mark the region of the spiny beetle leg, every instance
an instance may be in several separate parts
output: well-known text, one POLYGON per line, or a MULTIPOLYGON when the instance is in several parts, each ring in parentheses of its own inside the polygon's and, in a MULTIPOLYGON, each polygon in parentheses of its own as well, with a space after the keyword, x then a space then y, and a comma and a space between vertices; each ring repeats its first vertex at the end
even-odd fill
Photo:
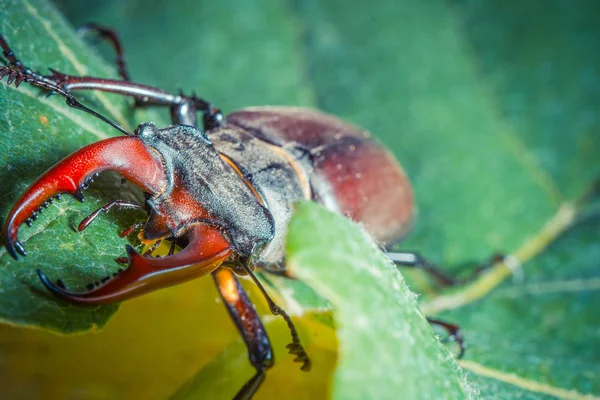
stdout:
POLYGON ((449 341, 454 341, 458 344, 459 348, 459 354, 455 357, 459 359, 463 357, 466 349, 466 346, 459 326, 442 320, 431 318, 427 318, 427 320, 431 325, 435 325, 440 326, 448 332, 449 336, 444 340, 449 341))
POLYGON ((257 372, 242 388, 235 397, 235 399, 250 399, 254 394, 264 379, 265 375, 265 370, 273 365, 274 361, 272 348, 265 329, 252 303, 249 299, 244 289, 235 275, 231 270, 222 267, 213 272, 213 277, 220 294, 229 313, 246 344, 248 351, 248 355, 250 362, 257 372))
POLYGON ((401 266, 411 268, 418 268, 429 274, 440 286, 451 286, 455 284, 455 280, 442 271, 439 267, 422 257, 418 253, 408 252, 387 252, 386 254, 396 266, 401 266))
MULTIPOLYGON (((180 93, 181 98, 185 100, 179 103, 170 105, 170 112, 173 123, 192 126, 197 126, 196 110, 203 111, 203 130, 208 131, 220 127, 223 123, 223 116, 220 110, 209 105, 203 100, 201 105, 205 108, 198 107, 198 98, 194 93, 190 98, 180 93)), ((124 81, 131 81, 125 61, 123 47, 116 32, 110 28, 104 27, 94 23, 88 23, 78 29, 78 33, 85 34, 89 32, 94 32, 104 39, 109 41, 116 53, 116 63, 119 74, 124 81)), ((141 106, 145 104, 152 104, 151 98, 136 97, 136 106, 141 106)))
POLYGON ((9 66, 0 66, 0 80, 7 76, 9 85, 15 82, 17 86, 24 81, 38 87, 63 96, 69 106, 80 110, 92 115, 127 135, 132 134, 113 121, 99 114, 80 103, 70 92, 80 90, 95 90, 109 92, 133 97, 139 105, 167 106, 171 108, 174 123, 196 126, 195 111, 203 112, 206 131, 222 125, 223 119, 222 113, 208 102, 194 95, 190 96, 178 95, 153 87, 134 83, 127 80, 118 80, 90 77, 80 77, 70 75, 51 69, 52 75, 42 75, 24 66, 22 62, 17 58, 2 35, 0 35, 0 47, 2 47, 4 56, 8 62, 9 66))
POLYGON ((191 226, 188 235, 189 243, 184 249, 175 255, 158 258, 145 257, 136 252, 131 246, 127 246, 128 258, 129 263, 127 268, 110 279, 105 278, 93 286, 99 286, 86 292, 78 293, 67 291, 60 282, 53 284, 44 273, 38 270, 38 275, 46 287, 58 297, 73 303, 86 304, 104 304, 122 301, 162 288, 174 285, 209 274, 221 264, 232 252, 230 243, 223 236, 219 230, 208 225, 203 224, 191 226))
POLYGON ((120 234, 119 235, 120 238, 123 238, 127 236, 134 231, 134 230, 143 228, 145 224, 145 222, 138 222, 136 223, 135 223, 125 230, 120 234))
POLYGON ((0 66, 0 80, 8 75, 7 84, 11 85, 14 81, 17 88, 23 81, 46 90, 50 91, 51 94, 56 93, 64 97, 68 106, 85 112, 101 120, 126 135, 131 135, 131 133, 113 121, 90 109, 82 104, 59 82, 55 79, 54 75, 50 76, 44 76, 26 67, 15 55, 2 35, 0 35, 0 47, 2 47, 4 56, 8 61, 8 66, 0 66))
POLYGON ((441 286, 446 287, 460 285, 468 283, 473 280, 483 272, 495 264, 506 260, 506 256, 499 253, 495 254, 486 262, 475 266, 472 270, 471 275, 465 278, 459 279, 450 276, 443 271, 440 267, 426 259, 417 253, 411 252, 387 252, 386 254, 396 265, 411 268, 417 268, 422 270, 429 275, 441 286))
POLYGON ((292 337, 292 343, 289 343, 286 347, 291 355, 295 356, 294 361, 302 364, 300 369, 306 372, 310 371, 312 367, 312 363, 306 351, 301 343, 300 339, 294 324, 287 312, 277 305, 270 297, 260 282, 257 278, 249 264, 253 264, 253 256, 255 253, 254 251, 247 263, 243 262, 239 265, 246 274, 250 276, 253 281, 257 286, 266 300, 272 314, 281 316, 285 321, 292 337))
POLYGON ((78 231, 82 231, 88 227, 98 216, 102 212, 106 213, 111 209, 116 206, 120 208, 133 208, 140 209, 144 210, 144 207, 141 205, 121 200, 117 200, 107 203, 93 212, 81 221, 78 227, 78 231))
POLYGON ((116 171, 148 193, 153 194, 159 193, 166 185, 166 177, 162 163, 159 159, 149 152, 141 140, 135 137, 117 137, 103 140, 87 146, 68 156, 39 178, 21 197, 12 209, 7 219, 4 231, 5 243, 8 251, 16 260, 18 252, 25 256, 25 250, 18 240, 18 230, 23 223, 31 223, 52 199, 66 192, 83 202, 83 191, 87 186, 94 175, 105 170, 111 170, 116 171), (130 155, 136 153, 136 158, 130 155))
POLYGON ((124 57, 123 47, 117 33, 112 29, 93 23, 87 23, 78 28, 77 32, 84 36, 89 33, 96 33, 99 37, 108 41, 112 46, 116 54, 116 63, 119 75, 124 80, 129 81, 130 78, 124 57))
POLYGON ((51 69, 52 75, 42 75, 30 69, 25 67, 10 48, 4 37, 0 35, 0 46, 3 50, 3 54, 9 64, 8 66, 0 66, 0 80, 7 76, 9 85, 15 82, 17 86, 24 81, 54 93, 58 93, 65 98, 69 106, 86 112, 107 123, 128 136, 130 133, 121 126, 81 104, 70 92, 78 90, 95 90, 109 92, 133 97, 136 101, 136 105, 144 105, 167 106, 171 108, 171 115, 174 123, 196 126, 196 110, 203 113, 204 130, 208 131, 222 125, 223 121, 223 116, 220 110, 214 107, 207 101, 194 95, 186 96, 182 94, 176 95, 154 87, 134 83, 129 81, 129 77, 123 59, 123 51, 117 36, 112 31, 95 25, 92 29, 96 30, 111 41, 117 52, 117 63, 120 75, 125 80, 118 80, 90 77, 81 77, 68 75, 51 69))
POLYGON ((175 238, 171 238, 171 241, 169 250, 168 255, 173 255, 175 251, 176 246, 176 242, 175 238))
POLYGON ((18 59, 2 35, 0 35, 0 46, 3 51, 3 55, 6 59, 8 63, 8 67, 0 67, 0 80, 8 75, 8 86, 15 80, 15 86, 19 86, 22 81, 27 80, 28 75, 29 77, 39 79, 44 79, 41 75, 37 74, 28 68, 24 66, 22 62, 18 59))
POLYGON ((246 382, 244 386, 240 390, 232 400, 247 400, 251 399, 261 385, 265 378, 265 369, 261 370, 258 370, 252 378, 246 382))
POLYGON ((205 100, 194 95, 188 96, 181 94, 175 94, 153 87, 139 84, 124 80, 118 80, 90 77, 86 76, 82 77, 69 75, 53 70, 51 75, 44 78, 56 82, 67 92, 87 90, 94 90, 114 93, 133 97, 139 106, 151 105, 156 106, 166 106, 170 108, 171 117, 174 123, 193 126, 197 126, 195 113, 199 111, 203 113, 203 130, 209 131, 223 125, 223 116, 221 111, 205 100))
MULTIPOLYGON (((124 50, 118 35, 115 31, 107 27, 102 26, 95 23, 87 23, 78 28, 77 32, 83 36, 91 32, 96 34, 101 38, 108 41, 112 46, 116 55, 116 64, 119 76, 125 81, 131 81, 127 66, 125 61, 124 50)), ((184 102, 181 104, 175 104, 171 105, 172 122, 187 125, 196 126, 195 108, 190 106, 189 102, 184 102)), ((146 97, 135 97, 136 106, 140 106, 149 103, 150 99, 146 97)), ((55 71, 55 75, 61 74, 55 71)), ((183 98, 184 96, 180 93, 183 98)))

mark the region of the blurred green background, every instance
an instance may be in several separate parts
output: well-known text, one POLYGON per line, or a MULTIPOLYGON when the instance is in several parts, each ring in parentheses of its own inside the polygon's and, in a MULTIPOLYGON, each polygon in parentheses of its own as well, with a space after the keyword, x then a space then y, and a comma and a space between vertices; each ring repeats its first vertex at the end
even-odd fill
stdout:
MULTIPOLYGON (((558 212, 582 197, 600 174, 600 67, 598 5, 595 1, 375 1, 171 1, 93 1, 55 1, 68 22, 58 27, 77 56, 82 53, 91 74, 114 74, 100 59, 113 60, 110 48, 100 44, 89 57, 84 43, 70 34, 70 27, 91 21, 111 26, 120 34, 133 80, 171 90, 195 91, 227 112, 247 106, 273 104, 310 106, 329 112, 368 129, 395 152, 413 182, 419 209, 415 229, 398 248, 418 251, 459 275, 468 261, 484 260, 499 251, 509 255, 540 238, 540 231, 558 212)), ((484 399, 590 398, 600 395, 600 336, 599 207, 593 203, 575 211, 577 224, 565 223, 558 240, 537 254, 507 280, 498 279, 482 298, 454 306, 431 307, 439 316, 460 324, 470 346, 462 366, 484 399)), ((44 332, 4 327, 0 331, 0 374, 14 397, 88 398, 90 391, 72 392, 74 381, 103 398, 130 398, 144 386, 144 398, 165 398, 236 338, 208 284, 199 282, 125 304, 103 334, 60 339, 44 332), (112 351, 115 355, 95 369, 68 363, 77 352, 92 360, 112 351), (206 316, 203 338, 184 328, 201 312, 206 316), (176 350, 148 354, 153 342, 167 342, 177 336, 176 350), (210 291, 204 300, 192 295, 197 291, 210 291), (118 359, 134 360, 131 366, 119 365, 118 359), (53 361, 64 357, 60 372, 53 361), (134 350, 135 341, 149 341, 134 350), (91 370, 98 378, 90 382, 91 370)), ((41 133, 44 123, 11 89, 2 90, 12 108, 0 107, 0 153, 7 168, 0 178, 0 210, 3 217, 29 181, 61 157, 81 145, 115 133, 84 118, 91 134, 64 133, 58 116, 51 136, 41 133), (38 124, 13 125, 30 117, 38 124)), ((103 325, 114 309, 101 309, 91 317, 78 314, 72 323, 56 318, 62 311, 34 296, 21 299, 22 288, 37 284, 33 273, 15 281, 19 268, 1 251, 0 259, 9 272, 0 281, 2 319, 20 325, 40 325, 67 331, 103 325), (31 315, 23 312, 41 304, 31 315)), ((23 59, 34 68, 57 67, 71 73, 80 73, 62 53, 29 39, 49 35, 26 21, 56 18, 50 8, 28 1, 2 1, 0 26, 23 59)), ((272 379, 289 388, 288 397, 325 396, 329 374, 314 378, 289 378, 285 368, 272 379)), ((84 257, 95 251, 108 260, 122 250, 122 243, 102 244, 93 238, 115 234, 108 224, 75 249, 84 257)), ((304 330, 321 332, 324 370, 335 362, 335 339, 331 331, 308 322, 304 330)), ((420 276, 410 276, 412 290, 427 293, 422 299, 431 306, 441 294, 420 276)), ((167 113, 140 111, 121 115, 132 126, 149 118, 167 124, 167 113)), ((98 108, 123 107, 122 102, 89 98, 98 108)), ((47 250, 47 241, 33 239, 30 250, 47 250)), ((67 222, 53 232, 57 238, 70 229, 67 222)), ((76 283, 89 273, 79 268, 76 283)), ((31 266, 45 265, 40 256, 31 266)), ((67 240, 59 248, 68 252, 67 240)))

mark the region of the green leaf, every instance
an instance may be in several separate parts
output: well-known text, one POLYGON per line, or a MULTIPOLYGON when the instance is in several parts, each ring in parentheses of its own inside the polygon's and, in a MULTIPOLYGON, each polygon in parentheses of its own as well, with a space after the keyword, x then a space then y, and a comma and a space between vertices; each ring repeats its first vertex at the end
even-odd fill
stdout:
MULTIPOLYGON (((406 272, 413 291, 427 293, 420 298, 423 310, 460 324, 469 346, 462 365, 484 398, 589 398, 600 395, 597 336, 599 297, 597 263, 598 219, 577 226, 578 221, 597 214, 597 208, 581 208, 578 202, 600 172, 599 154, 600 54, 596 51, 600 36, 595 2, 556 0, 537 2, 384 0, 379 2, 315 1, 210 2, 187 0, 167 5, 159 0, 112 1, 92 3, 58 1, 74 25, 93 20, 115 27, 123 39, 131 74, 136 81, 170 89, 194 90, 227 111, 250 105, 283 104, 313 106, 368 128, 394 151, 413 182, 419 209, 415 228, 399 248, 416 250, 453 273, 468 275, 461 264, 487 259, 499 250, 523 264, 514 274, 501 263, 467 286, 441 291, 419 274, 406 272)), ((110 215, 84 234, 95 240, 80 241, 71 228, 88 211, 67 201, 33 227, 48 230, 27 241, 30 254, 39 258, 15 263, 0 250, 0 261, 9 272, 0 276, 0 305, 5 319, 16 324, 33 324, 69 330, 104 323, 108 310, 61 309, 41 291, 33 271, 39 266, 51 272, 57 261, 74 274, 59 269, 54 276, 72 280, 66 284, 84 286, 92 275, 100 277, 122 251, 122 242, 112 239, 117 230, 110 215), (78 253, 54 251, 73 243, 78 253)), ((0 155, 9 172, 1 171, 0 211, 5 214, 28 183, 61 157, 81 145, 98 139, 93 132, 113 133, 92 119, 68 111, 60 99, 37 100, 37 91, 22 85, 22 89, 0 88, 0 155), (41 114, 51 119, 47 129, 38 122, 41 114)), ((0 28, 28 64, 37 68, 52 66, 78 73, 47 28, 57 29, 91 73, 111 75, 53 11, 40 2, 1 2, 0 28), (31 9, 50 21, 44 26, 31 9)), ((317 325, 312 320, 329 318, 328 311, 297 319, 323 365, 320 383, 314 374, 301 374, 285 355, 277 353, 277 363, 262 389, 288 397, 325 396, 332 365, 331 342, 321 354, 318 343, 332 335, 327 324, 317 325)), ((241 342, 236 342, 211 363, 222 369, 204 368, 202 388, 236 387, 251 371, 241 342), (228 360, 247 369, 238 375, 226 367, 228 360)), ((305 289, 268 277, 290 306, 324 309, 305 289)), ((210 319, 217 330, 225 326, 216 309, 190 308, 183 297, 173 309, 210 319)), ((287 342, 286 332, 276 321, 267 321, 277 352, 287 342)), ((154 375, 147 387, 175 387, 189 378, 190 371, 178 381, 154 375)), ((130 115, 122 110, 129 125, 152 118, 167 123, 166 113, 130 115)), ((219 351, 210 338, 210 350, 194 349, 212 356, 219 351)), ((85 99, 102 110, 103 102, 90 95, 85 99)), ((108 354, 103 359, 107 365, 120 367, 108 354)), ((112 61, 110 50, 100 46, 112 61)), ((141 357, 140 369, 149 363, 141 357)), ((121 388, 111 380, 106 385, 121 388)))
POLYGON ((339 399, 390 398, 470 398, 473 394, 461 375, 454 360, 434 336, 429 325, 418 310, 415 294, 410 292, 397 269, 381 252, 367 234, 342 217, 325 211, 313 204, 301 203, 296 207, 295 218, 291 221, 287 241, 288 260, 291 273, 313 287, 320 294, 334 305, 338 336, 340 343, 340 359, 334 382, 334 397, 339 399))

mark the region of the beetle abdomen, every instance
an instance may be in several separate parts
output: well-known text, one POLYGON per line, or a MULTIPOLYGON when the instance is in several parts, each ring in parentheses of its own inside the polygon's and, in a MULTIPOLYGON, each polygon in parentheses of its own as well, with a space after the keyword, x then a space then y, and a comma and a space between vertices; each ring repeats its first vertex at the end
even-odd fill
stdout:
POLYGON ((252 107, 233 112, 226 117, 226 122, 244 129, 260 140, 270 143, 290 152, 295 148, 300 157, 306 155, 311 158, 312 171, 306 171, 309 178, 312 199, 322 203, 330 209, 345 215, 362 224, 378 240, 386 244, 393 243, 402 237, 410 228, 414 211, 412 190, 406 175, 391 153, 378 144, 371 138, 369 133, 332 116, 309 109, 289 107, 252 107))

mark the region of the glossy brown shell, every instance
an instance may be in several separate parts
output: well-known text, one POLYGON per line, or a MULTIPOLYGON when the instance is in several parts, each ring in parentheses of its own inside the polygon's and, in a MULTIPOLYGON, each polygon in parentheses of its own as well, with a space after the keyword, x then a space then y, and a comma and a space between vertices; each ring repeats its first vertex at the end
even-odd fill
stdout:
POLYGON ((285 149, 296 149, 304 152, 311 162, 300 165, 312 165, 307 172, 313 200, 320 202, 330 209, 361 223, 374 238, 384 244, 390 244, 400 239, 411 228, 414 210, 413 195, 410 183, 402 168, 391 153, 375 141, 368 132, 332 116, 310 109, 287 107, 251 107, 229 114, 226 118, 226 123, 242 128, 257 138, 285 149))

